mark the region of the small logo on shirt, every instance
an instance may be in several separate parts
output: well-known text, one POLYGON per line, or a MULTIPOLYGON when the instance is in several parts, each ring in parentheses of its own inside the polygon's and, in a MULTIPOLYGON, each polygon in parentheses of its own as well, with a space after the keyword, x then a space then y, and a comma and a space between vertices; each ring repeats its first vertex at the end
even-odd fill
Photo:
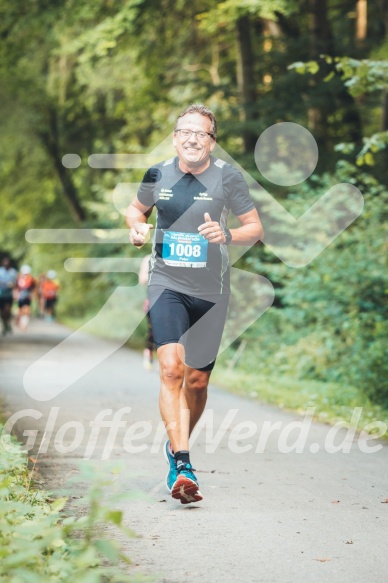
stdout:
POLYGON ((208 193, 209 192, 199 192, 197 196, 194 196, 194 200, 213 200, 213 197, 210 197, 208 193))
POLYGON ((159 193, 158 198, 161 200, 170 200, 173 196, 174 194, 172 190, 170 189, 162 188, 159 193))

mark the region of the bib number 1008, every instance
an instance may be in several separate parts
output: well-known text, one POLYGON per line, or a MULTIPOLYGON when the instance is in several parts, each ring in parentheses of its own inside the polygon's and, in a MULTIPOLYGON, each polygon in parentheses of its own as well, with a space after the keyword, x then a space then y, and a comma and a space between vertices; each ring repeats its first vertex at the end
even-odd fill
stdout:
POLYGON ((201 246, 197 244, 193 245, 189 244, 177 243, 169 243, 169 247, 170 249, 171 255, 175 255, 179 257, 196 257, 194 258, 200 257, 201 253, 201 246))
POLYGON ((179 267, 200 268, 206 267, 207 259, 208 241, 197 233, 189 233, 165 231, 163 236, 162 251, 162 257, 165 264, 169 266, 179 267))

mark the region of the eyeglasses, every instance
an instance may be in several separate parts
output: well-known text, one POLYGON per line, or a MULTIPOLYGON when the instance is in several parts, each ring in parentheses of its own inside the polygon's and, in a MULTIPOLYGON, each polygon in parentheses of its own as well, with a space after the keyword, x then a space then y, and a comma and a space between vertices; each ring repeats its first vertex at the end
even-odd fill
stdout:
POLYGON ((202 131, 194 131, 187 129, 175 129, 176 134, 177 133, 179 132, 182 139, 188 139, 193 133, 199 141, 206 141, 210 135, 213 139, 214 137, 215 136, 211 133, 202 131))

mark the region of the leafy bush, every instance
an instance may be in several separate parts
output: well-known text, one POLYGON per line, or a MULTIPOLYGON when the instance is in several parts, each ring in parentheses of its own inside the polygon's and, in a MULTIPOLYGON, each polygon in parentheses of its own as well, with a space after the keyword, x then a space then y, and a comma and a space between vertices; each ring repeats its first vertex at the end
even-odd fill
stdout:
MULTIPOLYGON (((134 534, 122 524, 123 515, 121 511, 101 503, 106 488, 112 488, 112 477, 107 479, 106 473, 98 475, 92 466, 87 467, 80 479, 92 484, 82 502, 87 508, 86 514, 76 517, 63 511, 67 498, 51 499, 48 492, 30 489, 31 475, 28 469, 26 455, 11 438, 3 433, 0 444, 0 583, 56 583, 72 581, 72 583, 135 582, 143 579, 130 576, 119 566, 120 561, 130 562, 116 542, 99 535, 101 525, 113 525, 129 536, 134 534)), ((116 504, 120 497, 109 498, 110 504, 116 504)))
POLYGON ((306 184, 288 200, 288 209, 297 216, 322 193, 336 182, 348 182, 356 184, 364 194, 365 204, 363 214, 308 266, 302 269, 292 269, 272 259, 264 248, 252 250, 245 262, 249 268, 268 277, 274 283, 277 297, 274 306, 244 336, 250 340, 241 365, 265 374, 283 374, 295 378, 348 383, 360 388, 375 402, 388 408, 388 360, 385 347, 385 338, 387 334, 386 292, 387 286, 385 229, 388 193, 373 177, 342 161, 335 176, 326 175, 315 184, 306 184), (249 345, 256 356, 255 360, 249 356, 249 345))

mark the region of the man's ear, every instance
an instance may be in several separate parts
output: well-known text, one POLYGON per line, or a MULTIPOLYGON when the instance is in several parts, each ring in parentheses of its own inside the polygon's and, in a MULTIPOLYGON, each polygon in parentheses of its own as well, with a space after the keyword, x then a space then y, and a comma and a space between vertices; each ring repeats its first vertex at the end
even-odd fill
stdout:
POLYGON ((211 142, 212 142, 210 146, 210 152, 212 152, 216 144, 216 140, 215 138, 211 138, 211 142))

